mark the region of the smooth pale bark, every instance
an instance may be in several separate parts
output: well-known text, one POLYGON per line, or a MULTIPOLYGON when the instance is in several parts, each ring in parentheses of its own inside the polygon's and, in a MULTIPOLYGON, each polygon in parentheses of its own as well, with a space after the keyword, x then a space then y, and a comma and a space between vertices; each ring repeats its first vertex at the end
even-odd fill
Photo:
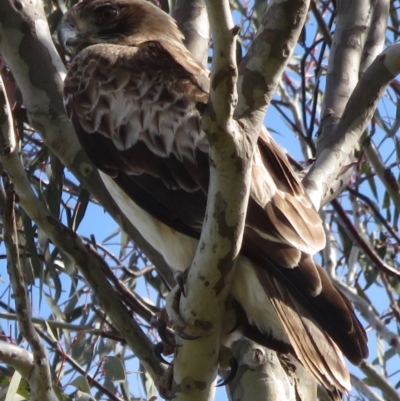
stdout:
POLYGON ((246 55, 240 65, 238 83, 238 104, 235 110, 235 117, 256 131, 261 125, 268 107, 285 68, 291 57, 307 16, 310 3, 308 0, 271 1, 260 27, 246 55))
POLYGON ((333 133, 335 140, 328 146, 318 152, 316 160, 303 182, 315 206, 319 208, 322 203, 335 196, 330 184, 339 176, 351 167, 348 163, 349 157, 360 140, 375 111, 378 101, 389 84, 400 71, 400 44, 394 44, 380 54, 361 77, 348 102, 344 112, 333 133))
POLYGON ((205 66, 207 66, 210 35, 210 27, 208 19, 207 9, 204 0, 177 0, 171 15, 176 19, 178 26, 183 33, 185 37, 184 41, 185 45, 195 58, 201 62, 205 66))
MULTIPOLYGON (((248 56, 241 64, 243 79, 239 85, 240 94, 237 109, 235 86, 236 75, 235 58, 235 34, 228 2, 209 1, 207 5, 213 34, 214 53, 211 82, 210 102, 203 118, 203 126, 210 141, 210 170, 211 174, 206 218, 196 255, 187 277, 187 297, 181 297, 179 309, 187 334, 201 336, 200 340, 178 341, 182 346, 176 351, 173 376, 173 396, 181 400, 212 400, 214 393, 213 381, 216 375, 223 308, 233 272, 233 265, 240 249, 250 184, 249 175, 252 154, 266 109, 282 73, 292 53, 305 20, 309 3, 305 1, 273 3, 269 9, 248 56), (240 127, 233 119, 233 115, 240 118, 240 127), (253 92, 248 91, 248 87, 255 88, 253 92), (263 82, 260 86, 257 78, 263 82)), ((269 374, 277 379, 274 385, 279 387, 289 379, 284 375, 276 374, 275 370, 278 365, 269 365, 269 374)), ((308 395, 307 401, 313 400, 316 394, 308 395)))
MULTIPOLYGON (((316 161, 303 182, 314 204, 317 209, 335 198, 348 184, 352 171, 354 148, 361 139, 365 128, 371 118, 376 106, 376 101, 373 109, 366 110, 367 104, 361 99, 354 99, 356 85, 358 84, 360 75, 371 63, 384 44, 389 8, 389 1, 383 0, 373 3, 358 0, 346 1, 337 2, 336 26, 329 55, 325 94, 322 104, 321 114, 322 118, 317 143, 316 161), (350 127, 352 123, 349 119, 349 114, 366 118, 363 125, 355 130, 350 127), (347 125, 342 121, 346 117, 347 125)), ((365 88, 372 97, 380 95, 381 88, 374 87, 378 92, 372 95, 369 88, 365 88)), ((362 98, 362 91, 357 92, 362 98)))
POLYGON ((192 341, 183 341, 182 346, 176 351, 173 375, 173 394, 179 400, 212 400, 214 396, 217 372, 223 309, 234 272, 233 266, 240 250, 248 199, 251 161, 252 152, 247 149, 243 135, 232 118, 236 99, 236 36, 228 1, 207 1, 207 5, 214 42, 214 56, 211 77, 210 101, 203 117, 203 126, 210 143, 210 180, 205 220, 196 254, 188 273, 186 284, 187 291, 186 296, 180 298, 179 311, 189 333, 200 338, 192 341))
POLYGON ((233 352, 238 361, 239 365, 238 373, 228 387, 230 401, 277 401, 281 400, 290 401, 315 401, 317 393, 316 382, 304 368, 291 355, 280 355, 247 339, 242 339, 234 344, 233 348, 233 352))
MULTIPOLYGON (((321 114, 323 118, 328 115, 339 117, 342 115, 346 105, 358 81, 359 75, 360 64, 363 53, 364 45, 366 41, 372 13, 373 6, 370 2, 366 2, 362 0, 339 0, 337 4, 336 25, 331 48, 329 55, 326 84, 325 93, 325 97, 323 101, 321 114)), ((318 140, 322 141, 325 137, 323 132, 318 140)))

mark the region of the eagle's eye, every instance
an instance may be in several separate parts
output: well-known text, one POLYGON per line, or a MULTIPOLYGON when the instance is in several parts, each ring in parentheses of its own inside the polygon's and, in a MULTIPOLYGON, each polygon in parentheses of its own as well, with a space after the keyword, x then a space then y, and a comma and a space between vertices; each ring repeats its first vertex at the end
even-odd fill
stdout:
POLYGON ((111 22, 117 17, 119 13, 119 9, 116 7, 108 5, 104 5, 106 6, 98 7, 95 11, 95 15, 97 22, 102 23, 107 23, 111 22))

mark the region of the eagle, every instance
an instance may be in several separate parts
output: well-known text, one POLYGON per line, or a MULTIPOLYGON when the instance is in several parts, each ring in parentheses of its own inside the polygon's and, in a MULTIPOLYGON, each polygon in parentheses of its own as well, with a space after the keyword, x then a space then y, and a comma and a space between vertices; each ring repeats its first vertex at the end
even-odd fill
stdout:
MULTIPOLYGON (((84 151, 99 170, 103 181, 123 212, 147 241, 159 250, 172 270, 183 271, 191 264, 199 239, 205 214, 209 179, 209 144, 202 127, 202 115, 209 99, 209 73, 183 45, 183 36, 172 17, 151 3, 141 0, 84 0, 71 8, 64 16, 58 32, 60 43, 73 58, 64 85, 65 106, 84 151)), ((325 272, 313 259, 313 255, 325 247, 325 237, 321 221, 285 154, 263 127, 260 133, 252 163, 252 180, 242 248, 230 290, 231 295, 241 307, 246 317, 242 330, 244 334, 275 350, 293 354, 318 382, 324 386, 335 400, 341 399, 341 394, 350 390, 350 379, 343 355, 357 365, 368 355, 366 334, 349 301, 331 281, 325 272)))

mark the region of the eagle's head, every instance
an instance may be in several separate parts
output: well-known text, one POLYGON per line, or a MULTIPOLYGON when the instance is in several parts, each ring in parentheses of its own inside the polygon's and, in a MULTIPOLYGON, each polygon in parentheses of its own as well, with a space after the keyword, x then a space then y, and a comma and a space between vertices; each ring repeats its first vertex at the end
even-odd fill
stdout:
POLYGON ((71 8, 64 16, 58 30, 58 36, 60 44, 70 55, 74 56, 88 46, 101 43, 106 43, 130 46, 136 46, 143 42, 161 39, 182 43, 183 36, 177 27, 175 22, 170 16, 154 5, 144 0, 83 0, 71 8))

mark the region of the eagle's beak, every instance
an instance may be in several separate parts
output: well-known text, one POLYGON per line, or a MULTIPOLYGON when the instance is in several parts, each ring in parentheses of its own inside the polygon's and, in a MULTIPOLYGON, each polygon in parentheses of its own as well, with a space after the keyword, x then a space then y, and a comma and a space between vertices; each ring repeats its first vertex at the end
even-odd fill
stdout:
POLYGON ((74 48, 78 45, 79 41, 79 35, 74 25, 64 21, 59 25, 57 33, 59 42, 65 51, 70 54, 74 54, 74 48))

